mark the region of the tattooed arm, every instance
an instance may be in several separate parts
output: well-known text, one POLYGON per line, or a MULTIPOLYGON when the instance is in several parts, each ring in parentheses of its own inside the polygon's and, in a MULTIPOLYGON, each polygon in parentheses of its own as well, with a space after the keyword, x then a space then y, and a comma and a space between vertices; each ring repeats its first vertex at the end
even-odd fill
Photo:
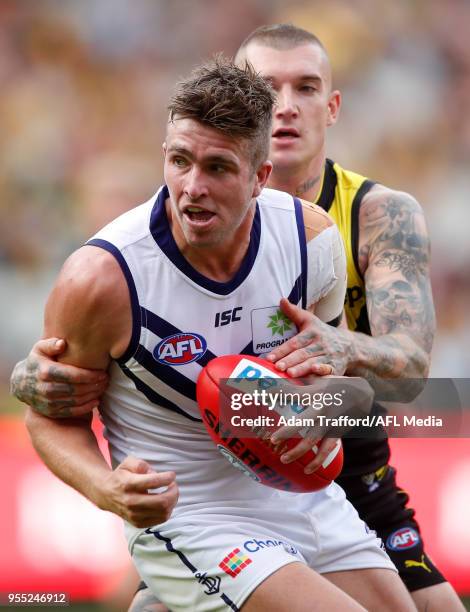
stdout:
MULTIPOLYGON (((429 276, 429 240, 422 210, 417 202, 407 194, 376 186, 365 196, 361 206, 359 221, 359 266, 365 281, 367 306, 372 336, 330 326, 313 314, 308 315, 291 305, 286 313, 297 325, 299 334, 274 350, 268 357, 281 369, 296 377, 324 373, 324 365, 329 363, 334 374, 340 375, 344 373, 365 377, 376 391, 378 399, 404 399, 389 394, 392 389, 387 379, 401 380, 420 379, 427 377, 435 325, 434 311, 429 276)), ((400 386, 400 393, 411 400, 422 386, 418 383, 400 386)))
POLYGON ((359 266, 364 276, 366 291, 366 300, 372 337, 359 333, 351 333, 353 342, 350 351, 348 372, 366 377, 375 388, 384 388, 378 384, 380 379, 424 379, 428 373, 435 326, 435 318, 429 274, 429 239, 422 209, 410 195, 376 186, 364 199, 361 205, 360 218, 359 266))
POLYGON ((10 381, 10 392, 21 401, 29 405, 36 411, 46 416, 54 418, 64 418, 80 416, 88 413, 98 406, 99 398, 105 390, 108 382, 108 377, 105 371, 80 368, 56 361, 67 348, 66 342, 62 339, 50 338, 37 341, 31 350, 27 358, 17 363, 13 371, 10 381))

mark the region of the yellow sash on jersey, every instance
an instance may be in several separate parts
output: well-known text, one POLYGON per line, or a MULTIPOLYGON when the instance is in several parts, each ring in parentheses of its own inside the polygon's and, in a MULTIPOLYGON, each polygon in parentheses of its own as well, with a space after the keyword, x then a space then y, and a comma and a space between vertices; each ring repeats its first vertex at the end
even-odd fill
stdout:
POLYGON ((348 326, 351 330, 364 332, 370 334, 370 328, 367 314, 364 282, 358 266, 359 216, 360 201, 375 183, 353 172, 345 170, 336 163, 327 158, 321 188, 315 203, 328 212, 337 224, 345 245, 347 264, 347 291, 345 299, 345 309, 348 326))

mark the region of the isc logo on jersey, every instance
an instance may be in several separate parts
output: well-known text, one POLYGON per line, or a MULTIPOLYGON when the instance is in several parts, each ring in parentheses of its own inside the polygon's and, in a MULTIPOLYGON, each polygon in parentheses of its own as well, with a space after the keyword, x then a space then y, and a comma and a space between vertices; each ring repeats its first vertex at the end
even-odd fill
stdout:
POLYGON ((410 527, 405 527, 395 531, 387 537, 386 546, 387 548, 396 551, 404 550, 415 547, 420 541, 420 537, 417 531, 410 527))
POLYGON ((161 340, 159 344, 154 348, 153 355, 158 362, 168 365, 178 366, 190 363, 202 357, 205 353, 207 349, 207 344, 204 338, 198 334, 190 333, 182 333, 169 336, 161 340))

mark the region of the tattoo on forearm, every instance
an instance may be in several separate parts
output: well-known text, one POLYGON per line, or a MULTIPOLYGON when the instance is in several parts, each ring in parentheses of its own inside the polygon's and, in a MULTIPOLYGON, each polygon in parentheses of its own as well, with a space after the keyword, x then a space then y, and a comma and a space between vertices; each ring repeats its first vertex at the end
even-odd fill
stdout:
POLYGON ((364 345, 359 350, 363 351, 372 367, 356 368, 350 371, 355 375, 361 376, 367 380, 375 392, 377 400, 400 401, 408 401, 414 398, 421 391, 425 381, 420 379, 420 370, 424 352, 418 348, 408 353, 397 339, 392 336, 385 336, 379 339, 375 338, 373 347, 370 346, 369 337, 363 336, 364 345), (396 379, 400 377, 400 386, 396 385, 396 379))

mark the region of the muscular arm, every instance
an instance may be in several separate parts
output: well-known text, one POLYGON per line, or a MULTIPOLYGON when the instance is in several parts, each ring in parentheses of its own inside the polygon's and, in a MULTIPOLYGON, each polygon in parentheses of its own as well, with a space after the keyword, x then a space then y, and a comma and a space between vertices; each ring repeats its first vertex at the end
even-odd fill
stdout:
MULTIPOLYGON (((111 347, 114 341, 111 330, 103 315, 108 302, 115 290, 96 281, 100 270, 106 273, 103 278, 115 277, 119 271, 114 270, 108 254, 93 247, 85 247, 72 255, 65 264, 47 302, 45 313, 44 335, 68 338, 67 350, 59 357, 60 361, 78 366, 105 369, 109 363, 111 347), (111 291, 108 297, 105 293, 106 289, 111 291)), ((99 489, 96 485, 111 471, 98 448, 96 439, 91 430, 91 416, 55 422, 29 410, 26 417, 26 424, 36 450, 48 467, 58 476, 96 504, 101 505, 97 493, 99 489), (62 444, 65 438, 68 444, 62 444)))
POLYGON ((361 203, 359 265, 364 276, 368 314, 372 337, 356 332, 349 332, 351 341, 348 372, 366 377, 375 388, 380 388, 379 379, 419 379, 427 376, 435 327, 435 319, 429 273, 430 245, 423 213, 418 203, 407 194, 390 190, 383 187, 375 187, 361 203))
MULTIPOLYGON (((171 484, 175 478, 173 473, 156 474, 143 460, 128 458, 114 470, 109 467, 102 454, 90 426, 91 416, 53 420, 29 410, 26 419, 27 427, 36 450, 46 464, 56 475, 103 509, 111 511, 139 526, 149 526, 167 518, 167 512, 172 510, 172 497, 176 490, 156 496, 147 494, 147 490, 171 484)), ((126 348, 131 331, 129 297, 126 284, 118 265, 108 253, 94 247, 83 247, 67 261, 49 298, 45 315, 45 334, 67 338, 67 349, 59 359, 78 367, 105 369, 112 357, 118 357, 126 348)))
POLYGON ((289 316, 297 323, 299 334, 273 351, 269 357, 282 370, 287 370, 290 375, 300 377, 311 373, 324 374, 324 364, 330 364, 335 375, 345 373, 365 377, 376 391, 378 399, 404 399, 412 397, 420 390, 420 384, 400 385, 400 397, 393 394, 395 388, 386 381, 419 379, 427 376, 435 323, 429 275, 429 240, 422 211, 418 203, 408 195, 379 186, 372 189, 362 201, 360 215, 360 243, 359 264, 365 280, 367 303, 372 336, 339 328, 329 327, 315 315, 306 316, 292 308, 289 316))

